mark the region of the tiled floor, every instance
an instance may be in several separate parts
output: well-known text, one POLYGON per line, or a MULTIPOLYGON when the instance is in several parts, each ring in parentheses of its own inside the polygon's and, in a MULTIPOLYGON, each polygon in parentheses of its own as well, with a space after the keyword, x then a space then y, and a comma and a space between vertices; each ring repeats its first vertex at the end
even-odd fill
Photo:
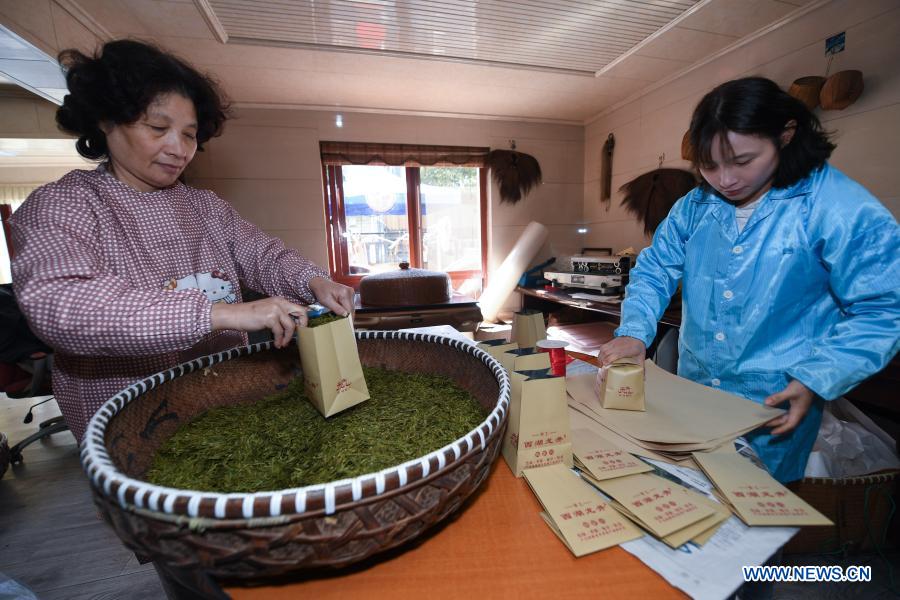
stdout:
MULTIPOLYGON (((140 565, 97 514, 92 503, 87 482, 81 471, 74 439, 68 431, 26 448, 24 464, 9 470, 0 482, 0 573, 21 583, 42 600, 119 599, 137 600, 166 598, 152 565, 140 565)), ((874 582, 868 583, 777 584, 774 598, 788 600, 877 599, 899 597, 890 589, 900 590, 900 552, 888 555, 896 584, 891 584, 891 572, 884 561, 872 553, 848 558, 818 555, 798 555, 785 557, 784 564, 803 565, 872 565, 874 582)), ((37 423, 59 413, 54 402, 35 408, 35 421, 28 426, 20 422, 32 400, 11 400, 0 394, 0 429, 15 443, 35 430, 37 423)))

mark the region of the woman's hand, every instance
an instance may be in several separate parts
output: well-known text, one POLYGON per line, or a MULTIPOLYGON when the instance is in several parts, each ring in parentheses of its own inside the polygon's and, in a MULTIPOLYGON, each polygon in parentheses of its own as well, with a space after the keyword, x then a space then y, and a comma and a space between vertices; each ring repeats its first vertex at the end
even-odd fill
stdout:
POLYGON ((213 304, 211 312, 211 321, 213 330, 229 329, 243 331, 255 331, 267 329, 273 333, 275 347, 280 348, 287 346, 291 339, 297 326, 307 326, 306 307, 292 303, 283 297, 271 297, 251 302, 230 304, 220 303, 213 304))
POLYGON ((615 338, 601 347, 598 357, 601 366, 609 366, 617 360, 623 358, 633 358, 637 360, 639 364, 643 365, 646 355, 646 347, 643 342, 635 338, 624 336, 615 338))
POLYGON ((779 435, 787 433, 795 429, 807 413, 814 399, 814 392, 798 381, 792 380, 785 389, 765 399, 764 404, 768 406, 778 406, 786 401, 790 403, 787 413, 769 421, 764 425, 772 428, 771 435, 779 435))
POLYGON ((336 314, 340 316, 352 316, 354 309, 354 292, 353 288, 335 282, 320 276, 316 276, 309 283, 309 287, 319 303, 330 309, 336 314))
POLYGON ((614 338, 614 339, 602 346, 598 355, 599 364, 600 368, 595 381, 595 391, 599 398, 600 392, 600 387, 604 381, 607 368, 617 360, 624 358, 634 358, 638 364, 643 365, 646 357, 646 347, 643 342, 635 338, 624 336, 614 338))

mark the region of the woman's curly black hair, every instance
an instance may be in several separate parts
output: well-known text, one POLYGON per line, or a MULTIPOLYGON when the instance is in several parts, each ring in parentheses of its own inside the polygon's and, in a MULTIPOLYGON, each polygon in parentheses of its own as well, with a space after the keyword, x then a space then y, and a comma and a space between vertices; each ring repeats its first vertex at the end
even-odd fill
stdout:
POLYGON ((94 57, 89 57, 74 49, 64 50, 59 55, 59 62, 64 68, 69 92, 56 114, 57 125, 64 131, 78 137, 76 147, 79 154, 88 159, 104 159, 108 157, 108 148, 105 135, 99 125, 105 122, 119 125, 135 123, 158 96, 170 93, 177 93, 191 100, 196 110, 198 122, 197 141, 199 150, 208 139, 219 135, 228 116, 228 105, 217 84, 183 61, 149 44, 132 40, 117 40, 105 44, 94 57))
MULTIPOLYGON (((835 147, 822 127, 818 118, 799 100, 790 95, 769 79, 758 77, 748 77, 723 83, 704 96, 694 110, 690 127, 690 140, 694 153, 693 160, 696 167, 712 164, 711 151, 714 138, 717 134, 727 155, 730 151, 726 136, 728 131, 759 136, 772 140, 778 150, 779 162, 772 184, 775 188, 787 187, 802 179, 824 164, 835 147), (779 138, 790 120, 796 121, 796 129, 790 143, 782 146, 779 138)), ((701 177, 701 185, 710 190, 708 183, 701 177)))

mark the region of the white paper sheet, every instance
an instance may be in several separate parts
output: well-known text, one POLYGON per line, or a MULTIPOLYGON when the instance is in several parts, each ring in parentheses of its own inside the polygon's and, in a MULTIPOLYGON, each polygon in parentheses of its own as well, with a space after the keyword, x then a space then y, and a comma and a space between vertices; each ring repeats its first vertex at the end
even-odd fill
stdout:
POLYGON ((612 304, 618 304, 622 302, 622 298, 618 296, 606 296, 597 294, 581 293, 572 293, 569 297, 576 299, 582 299, 607 303, 612 304))

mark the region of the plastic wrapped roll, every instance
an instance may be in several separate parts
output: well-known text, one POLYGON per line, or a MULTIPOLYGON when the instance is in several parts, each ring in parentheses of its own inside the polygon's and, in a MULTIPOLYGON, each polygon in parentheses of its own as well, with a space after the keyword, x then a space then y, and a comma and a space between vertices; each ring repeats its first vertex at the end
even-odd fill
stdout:
POLYGON ((495 322, 498 314, 504 303, 515 287, 522 274, 526 270, 541 248, 546 240, 549 232, 545 226, 539 223, 532 221, 526 228, 496 273, 492 274, 490 282, 480 297, 479 303, 484 320, 495 322))

